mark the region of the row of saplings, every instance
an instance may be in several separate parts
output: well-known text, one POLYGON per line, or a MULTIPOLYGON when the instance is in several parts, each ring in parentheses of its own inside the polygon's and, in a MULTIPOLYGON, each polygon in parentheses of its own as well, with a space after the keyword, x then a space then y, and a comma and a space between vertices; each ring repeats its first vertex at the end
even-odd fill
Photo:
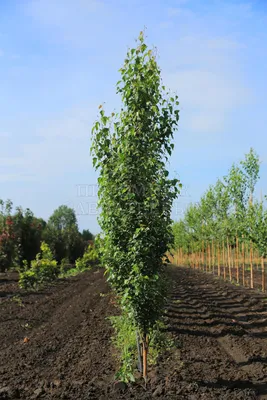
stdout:
POLYGON ((35 290, 40 288, 47 284, 52 282, 58 278, 72 276, 89 269, 94 265, 98 263, 97 252, 93 245, 88 245, 83 257, 77 259, 74 266, 70 264, 68 260, 64 258, 59 264, 55 259, 53 254, 47 243, 43 242, 41 244, 41 252, 37 254, 36 259, 29 264, 26 260, 23 261, 23 265, 19 269, 19 286, 24 289, 29 290, 33 289, 35 290))

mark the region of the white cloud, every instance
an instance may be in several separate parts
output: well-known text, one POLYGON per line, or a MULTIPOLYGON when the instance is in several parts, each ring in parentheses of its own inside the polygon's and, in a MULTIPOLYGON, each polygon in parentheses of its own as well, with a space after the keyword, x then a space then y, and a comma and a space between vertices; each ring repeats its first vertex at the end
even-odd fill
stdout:
POLYGON ((193 113, 188 113, 188 115, 181 115, 184 119, 184 123, 181 124, 186 127, 187 130, 194 133, 198 133, 202 134, 200 139, 203 140, 203 136, 207 138, 210 141, 214 133, 218 134, 219 132, 223 132, 225 120, 224 122, 224 116, 221 112, 217 111, 212 112, 208 110, 203 110, 193 113))
POLYGON ((177 65, 170 59, 165 61, 166 67, 163 76, 163 80, 166 86, 177 92, 179 96, 181 110, 181 127, 192 134, 208 133, 219 134, 225 127, 229 114, 243 105, 248 103, 251 90, 247 87, 239 71, 239 62, 236 50, 244 48, 243 44, 230 37, 223 37, 197 36, 192 35, 182 37, 178 40, 173 40, 169 47, 171 54, 177 54, 177 65))
POLYGON ((219 38, 215 38, 209 39, 207 41, 207 47, 214 50, 230 50, 245 49, 247 46, 244 44, 234 40, 230 38, 226 38, 222 37, 223 38, 217 37, 219 38))
POLYGON ((244 103, 247 94, 245 89, 240 84, 230 77, 226 76, 222 71, 212 71, 197 69, 191 69, 193 70, 178 71, 167 75, 165 79, 168 86, 177 91, 179 95, 181 105, 186 108, 203 109, 218 110, 222 113, 225 111, 230 110, 244 103))
POLYGON ((90 156, 90 140, 92 124, 97 115, 97 107, 92 106, 73 110, 67 110, 56 118, 50 118, 45 121, 39 121, 39 128, 32 127, 28 133, 39 139, 38 143, 21 144, 19 149, 20 155, 19 157, 8 156, 0 158, 0 166, 9 168, 9 174, 3 175, 1 179, 6 181, 11 180, 25 180, 25 176, 33 180, 39 181, 43 179, 48 179, 84 169, 93 171, 90 156))
POLYGON ((26 7, 26 13, 35 20, 39 24, 43 24, 50 28, 48 33, 50 40, 60 41, 64 40, 77 46, 81 46, 88 45, 88 37, 96 35, 96 30, 101 31, 102 29, 96 21, 95 17, 96 13, 100 16, 104 14, 105 7, 103 2, 96 0, 31 0, 26 7), (55 29, 51 36, 51 28, 55 29))
POLYGON ((168 8, 167 13, 168 16, 171 17, 181 15, 184 10, 185 9, 181 8, 175 7, 177 8, 168 8))
POLYGON ((0 166, 1 168, 6 167, 14 167, 23 165, 24 161, 24 159, 20 157, 0 157, 0 166))
POLYGON ((34 178, 30 175, 25 175, 21 173, 9 173, 5 174, 1 173, 0 176, 0 181, 1 183, 14 182, 34 182, 34 178))
POLYGON ((11 136, 11 134, 7 132, 0 132, 0 138, 10 138, 11 136))
POLYGON ((74 20, 75 22, 75 17, 83 15, 85 16, 101 9, 103 3, 99 1, 93 0, 77 0, 74 2, 71 0, 34 0, 29 2, 27 9, 30 15, 37 19, 44 24, 58 26, 63 29, 65 24, 68 22, 72 25, 74 20))
POLYGON ((159 23, 159 28, 162 29, 168 29, 173 26, 173 22, 171 21, 163 21, 159 23))
POLYGON ((228 76, 221 71, 213 72, 205 70, 193 70, 179 71, 166 75, 164 81, 166 85, 174 90, 178 92, 182 116, 182 121, 181 126, 188 131, 192 133, 211 133, 215 134, 224 130, 228 114, 237 109, 248 102, 249 92, 241 83, 228 76))

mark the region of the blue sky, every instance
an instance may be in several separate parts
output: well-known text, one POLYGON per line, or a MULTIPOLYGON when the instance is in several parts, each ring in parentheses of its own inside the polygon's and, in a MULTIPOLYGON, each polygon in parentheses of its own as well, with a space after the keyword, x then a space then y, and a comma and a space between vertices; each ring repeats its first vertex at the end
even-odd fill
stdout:
POLYGON ((196 201, 209 185, 226 173, 232 163, 239 161, 252 145, 259 154, 262 162, 260 183, 257 190, 267 194, 267 120, 266 105, 267 81, 266 76, 267 54, 267 4, 265 0, 246 1, 186 0, 98 0, 0 0, 0 7, 0 186, 0 198, 13 200, 14 204, 31 208, 37 216, 48 218, 56 207, 64 203, 75 209, 81 229, 88 228, 95 233, 99 231, 96 208, 96 175, 93 170, 89 153, 91 128, 97 114, 99 104, 105 102, 108 109, 119 108, 120 101, 115 92, 115 85, 128 47, 135 45, 135 39, 145 25, 148 44, 157 46, 163 79, 167 87, 177 92, 180 102, 180 125, 175 137, 175 149, 169 168, 173 175, 178 175, 184 184, 182 195, 175 203, 173 217, 178 220, 189 202, 196 201))

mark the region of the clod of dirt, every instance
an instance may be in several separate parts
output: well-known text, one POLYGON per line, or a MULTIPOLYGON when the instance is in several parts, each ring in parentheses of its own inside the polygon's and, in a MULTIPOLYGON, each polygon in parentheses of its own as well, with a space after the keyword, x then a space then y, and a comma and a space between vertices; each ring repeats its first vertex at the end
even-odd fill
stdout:
POLYGON ((164 390, 162 385, 159 385, 153 393, 152 395, 153 397, 157 397, 162 395, 164 390))
POLYGON ((34 391, 33 396, 34 399, 38 399, 44 392, 44 390, 41 386, 40 388, 38 388, 34 391))

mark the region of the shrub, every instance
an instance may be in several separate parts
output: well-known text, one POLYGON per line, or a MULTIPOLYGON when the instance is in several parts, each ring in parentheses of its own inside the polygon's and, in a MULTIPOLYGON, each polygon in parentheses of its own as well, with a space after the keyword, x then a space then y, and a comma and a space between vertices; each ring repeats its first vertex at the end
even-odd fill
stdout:
POLYGON ((67 257, 61 260, 60 269, 60 273, 63 275, 72 268, 72 265, 67 257))
POLYGON ((93 265, 97 264, 98 260, 97 253, 96 249, 91 245, 89 245, 82 258, 79 258, 77 259, 75 264, 77 269, 81 271, 88 269, 90 269, 93 265))
MULTIPOLYGON (((27 289, 34 289, 38 288, 43 285, 56 279, 59 275, 60 269, 53 257, 52 253, 48 245, 44 242, 42 242, 41 247, 41 253, 37 254, 36 259, 31 262, 30 268, 20 272, 20 276, 19 283, 20 287, 27 289)), ((24 261, 24 265, 26 268, 26 264, 24 261)))

